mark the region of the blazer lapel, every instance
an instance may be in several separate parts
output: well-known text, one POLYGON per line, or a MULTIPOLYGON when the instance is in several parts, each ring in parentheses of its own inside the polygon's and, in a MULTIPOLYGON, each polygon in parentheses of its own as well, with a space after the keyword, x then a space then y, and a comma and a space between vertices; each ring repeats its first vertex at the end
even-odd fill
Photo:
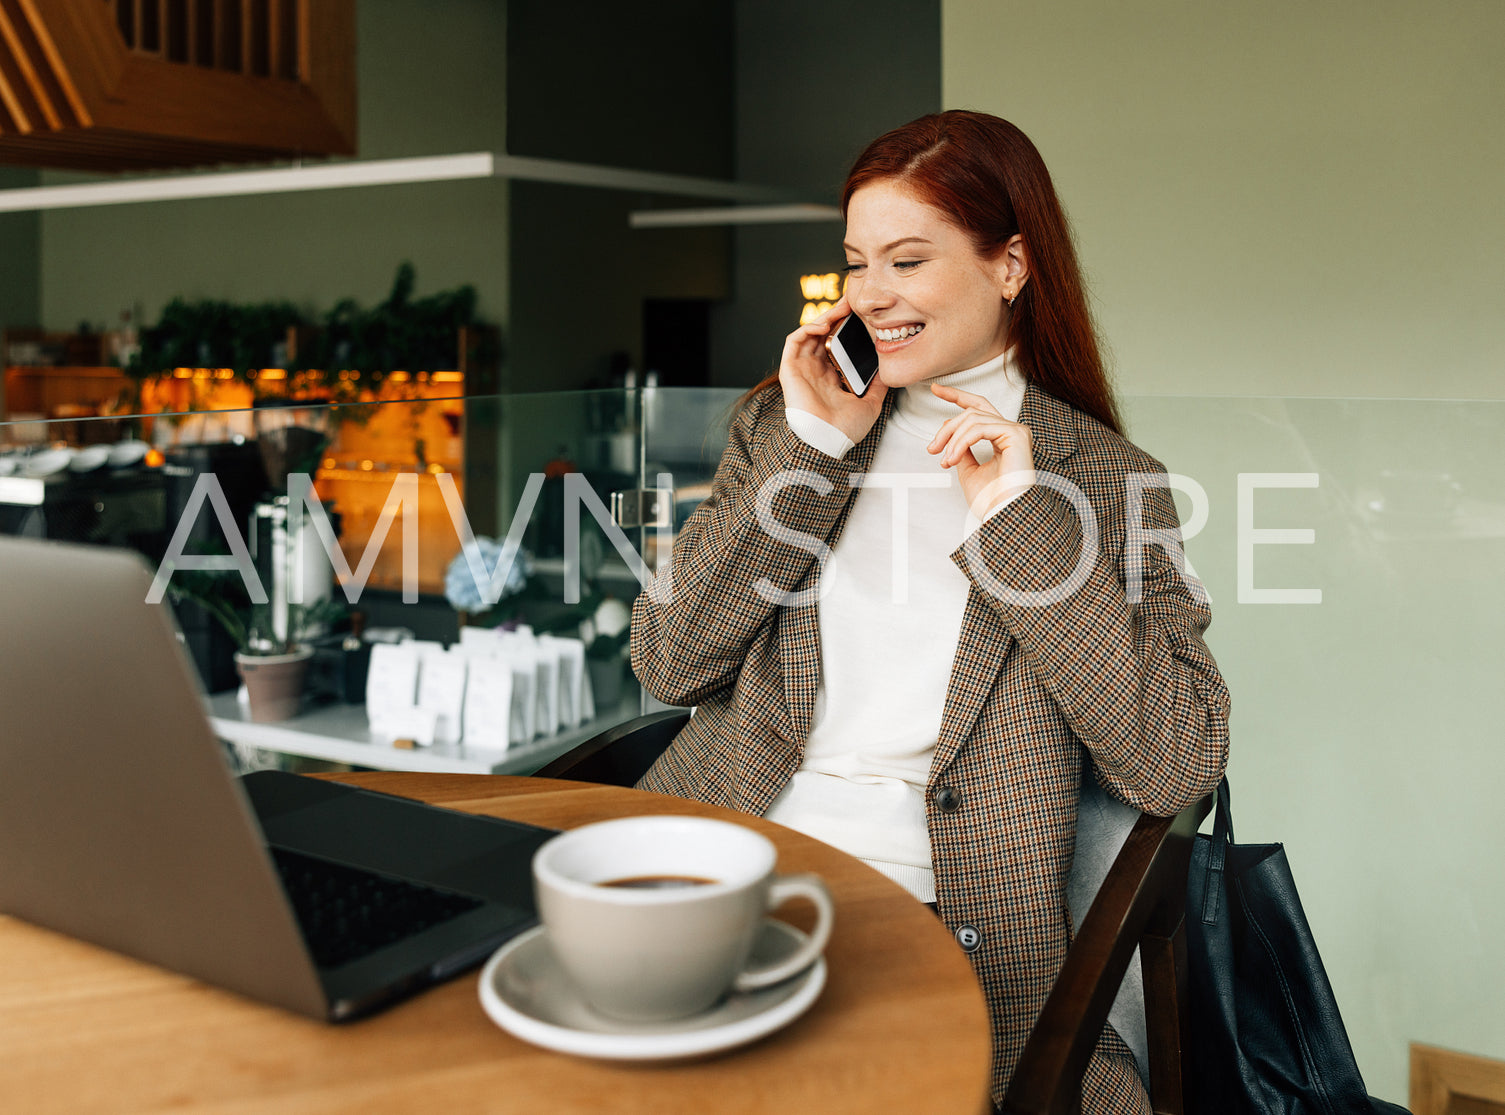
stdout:
POLYGON ((1036 464, 1057 465, 1070 456, 1075 447, 1074 418, 1072 409, 1066 404, 1041 390, 1031 383, 1026 387, 1018 421, 1031 431, 1033 454, 1036 464))
MULTIPOLYGON (((994 688, 1014 638, 981 589, 974 585, 968 593, 957 650, 953 663, 931 777, 943 771, 969 739, 978 716, 994 688)), ((1030 430, 1036 467, 1056 470, 1075 448, 1071 408, 1029 383, 1022 402, 1018 421, 1030 430)))
POLYGON ((969 592, 963 616, 961 632, 951 671, 941 726, 931 770, 932 778, 950 764, 970 737, 973 727, 984 704, 993 690, 1003 663, 1013 643, 1013 637, 979 589, 974 585, 969 592))

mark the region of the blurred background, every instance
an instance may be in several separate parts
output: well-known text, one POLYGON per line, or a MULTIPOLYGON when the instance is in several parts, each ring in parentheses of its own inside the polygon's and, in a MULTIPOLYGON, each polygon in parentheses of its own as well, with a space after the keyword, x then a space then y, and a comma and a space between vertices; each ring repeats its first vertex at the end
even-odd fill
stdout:
MULTIPOLYGON (((1214 597, 1213 646, 1235 699, 1232 781, 1241 841, 1284 840, 1363 1072, 1376 1095, 1405 1103, 1412 1042, 1505 1059, 1505 971, 1493 943, 1505 917, 1501 748, 1505 530, 1505 282, 1503 6, 1492 1, 1185 4, 1168 0, 1032 5, 984 0, 660 0, 650 6, 530 0, 350 0, 323 26, 294 0, 210 4, 91 0, 119 34, 121 54, 213 78, 195 104, 227 130, 203 140, 153 139, 90 93, 130 88, 131 70, 25 90, 20 68, 0 66, 14 92, 0 126, 0 326, 6 331, 0 441, 19 477, 52 449, 139 440, 191 471, 244 476, 228 459, 259 427, 228 413, 292 393, 321 406, 366 405, 359 423, 334 415, 319 480, 359 558, 382 499, 362 494, 362 473, 456 474, 478 533, 504 534, 527 473, 585 471, 607 487, 650 486, 657 467, 673 469, 681 519, 716 464, 718 423, 739 392, 773 369, 784 334, 831 297, 842 237, 830 211, 852 158, 879 132, 941 107, 981 108, 1019 124, 1043 153, 1074 226, 1133 439, 1181 475, 1183 519, 1206 518, 1186 550, 1214 597), (66 205, 32 190, 182 174, 468 154, 499 157, 486 177, 181 200, 66 205), (203 323, 226 306, 284 347, 226 356, 203 323), (394 348, 399 309, 426 306, 447 351, 394 348), (201 415, 129 428, 88 425, 152 409, 201 415), (1321 603, 1261 603, 1261 589, 1317 589, 1321 603), (1308 476, 1299 487, 1239 486, 1241 473, 1308 476), (1311 544, 1266 544, 1255 530, 1311 529, 1311 544), (351 371, 346 388, 298 377, 336 364, 351 371), (255 129, 285 117, 293 135, 275 143, 255 129), (92 118, 98 142, 52 118, 92 118), (363 357, 367 325, 387 339, 363 357)), ((424 571, 423 598, 443 613, 442 577, 460 539, 448 533, 424 571)), ((104 507, 103 490, 52 487, 46 498, 104 507)), ((537 557, 558 552, 558 524, 528 536, 537 557)), ((54 31, 63 46, 92 34, 82 17, 54 31)), ((20 531, 25 512, 0 502, 0 529, 20 531)), ((247 481, 241 514, 265 495, 265 477, 247 481)), ((123 473, 110 481, 112 502, 136 490, 123 473)), ((146 551, 166 545, 164 509, 146 551)), ((636 591, 623 565, 614 592, 636 591)))

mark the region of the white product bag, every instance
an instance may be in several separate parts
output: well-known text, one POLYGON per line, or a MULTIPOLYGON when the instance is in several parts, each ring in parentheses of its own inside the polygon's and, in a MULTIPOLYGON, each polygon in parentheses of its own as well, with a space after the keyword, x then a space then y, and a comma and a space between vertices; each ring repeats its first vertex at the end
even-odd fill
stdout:
POLYGON ((514 734, 514 664, 506 658, 475 654, 469 656, 464 708, 464 741, 466 746, 504 750, 519 737, 523 725, 519 723, 514 734))
POLYGON ((497 629, 467 625, 460 628, 460 637, 458 646, 468 652, 477 650, 490 654, 499 647, 501 640, 501 632, 497 629))
POLYGON ((535 735, 550 736, 559 732, 558 660, 554 653, 543 647, 530 628, 520 628, 516 631, 502 633, 503 654, 529 664, 534 674, 534 682, 531 690, 534 704, 533 727, 535 735))
POLYGON ((416 707, 420 662, 420 656, 415 643, 377 644, 372 645, 367 681, 366 707, 369 726, 373 735, 388 741, 399 738, 411 738, 404 729, 410 724, 405 715, 416 707))
POLYGON ((549 636, 540 636, 539 645, 554 655, 557 663, 559 702, 559 717, 562 731, 577 728, 584 721, 584 690, 587 685, 583 641, 573 638, 549 636))
POLYGON ((440 741, 454 743, 459 742, 463 734, 463 714, 467 684, 467 655, 442 651, 438 653, 429 652, 422 655, 419 679, 417 706, 435 714, 434 738, 440 741))

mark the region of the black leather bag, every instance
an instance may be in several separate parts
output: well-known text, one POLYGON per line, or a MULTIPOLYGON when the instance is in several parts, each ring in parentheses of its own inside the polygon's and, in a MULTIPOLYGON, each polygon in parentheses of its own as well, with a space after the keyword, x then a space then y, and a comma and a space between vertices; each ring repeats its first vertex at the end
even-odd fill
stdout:
POLYGON ((1406 1115, 1404 1108, 1368 1096, 1294 884, 1282 844, 1235 845, 1227 780, 1220 783, 1213 833, 1198 836, 1192 852, 1186 912, 1190 1010, 1189 1063, 1185 1081, 1190 1111, 1203 1115, 1406 1115))

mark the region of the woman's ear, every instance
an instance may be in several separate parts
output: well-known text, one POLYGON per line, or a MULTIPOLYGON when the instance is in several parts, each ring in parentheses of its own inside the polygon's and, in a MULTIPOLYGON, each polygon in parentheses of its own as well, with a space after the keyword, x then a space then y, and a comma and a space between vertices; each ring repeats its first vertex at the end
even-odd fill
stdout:
POLYGON ((1011 304, 1027 282, 1030 274, 1028 254, 1021 234, 1016 234, 1008 240, 992 262, 995 281, 1002 295, 1011 304))

